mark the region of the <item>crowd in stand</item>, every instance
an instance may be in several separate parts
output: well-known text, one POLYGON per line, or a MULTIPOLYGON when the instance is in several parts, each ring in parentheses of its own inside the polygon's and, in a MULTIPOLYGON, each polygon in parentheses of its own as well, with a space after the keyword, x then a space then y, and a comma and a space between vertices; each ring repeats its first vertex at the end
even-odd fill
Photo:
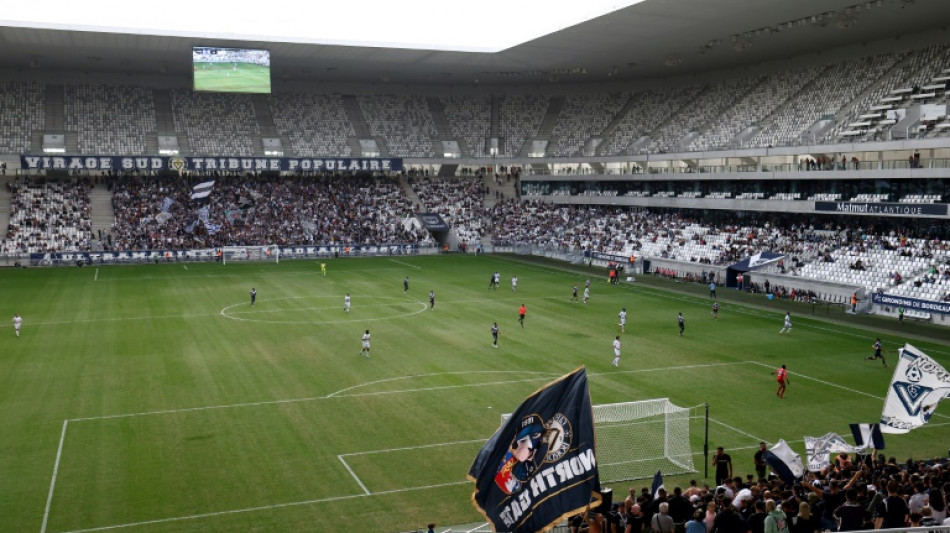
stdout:
POLYGON ((60 252, 90 250, 92 235, 89 192, 92 188, 91 182, 84 179, 66 181, 24 178, 7 184, 8 191, 12 194, 10 218, 7 230, 0 249, 5 254, 60 252))
POLYGON ((483 180, 480 176, 451 179, 443 179, 426 177, 410 178, 410 184, 422 203, 425 211, 438 213, 444 216, 446 222, 456 230, 459 240, 470 245, 479 243, 485 230, 483 223, 486 219, 484 205, 486 190, 483 180))
MULTIPOLYGON (((818 227, 799 223, 783 223, 780 217, 762 217, 772 221, 741 224, 707 224, 678 213, 656 213, 639 207, 563 205, 501 198, 490 208, 484 208, 488 188, 482 175, 442 180, 410 172, 410 182, 426 210, 442 214, 461 241, 472 247, 489 234, 495 246, 536 246, 570 252, 598 252, 624 257, 645 257, 713 265, 730 265, 764 250, 786 256, 764 269, 766 273, 829 280, 829 274, 855 276, 841 279, 875 290, 915 291, 926 299, 950 298, 950 240, 912 238, 899 232, 826 224, 818 227)), ((219 174, 212 194, 203 201, 190 198, 193 184, 176 177, 110 177, 116 219, 106 249, 135 249, 196 248, 227 245, 406 244, 435 242, 410 214, 424 207, 413 206, 396 179, 347 176, 260 176, 219 174)), ((33 186, 27 181, 9 185, 14 194, 10 225, 2 249, 6 253, 89 250, 90 246, 89 182, 48 180, 33 186)), ((746 288, 797 300, 811 300, 813 294, 782 287, 765 288, 754 284, 746 288)))
POLYGON ((412 211, 409 199, 395 181, 389 179, 349 176, 344 179, 329 177, 270 177, 234 175, 217 177, 211 194, 204 200, 191 199, 192 186, 179 179, 150 178, 124 178, 111 181, 115 214, 112 249, 171 249, 274 244, 278 245, 361 244, 412 244, 428 242, 431 238, 415 224, 407 223, 406 218, 412 211))
POLYGON ((807 533, 950 525, 947 515, 947 499, 950 494, 950 463, 944 459, 922 461, 910 459, 902 463, 882 455, 852 456, 843 453, 835 457, 832 465, 820 472, 809 473, 802 479, 787 483, 775 475, 765 476, 764 467, 756 467, 758 475, 726 477, 716 486, 700 485, 692 480, 687 488, 675 487, 671 492, 661 489, 654 495, 645 487, 639 491, 632 486, 625 500, 614 503, 610 510, 577 517, 571 522, 572 533, 587 531, 592 533, 807 533))

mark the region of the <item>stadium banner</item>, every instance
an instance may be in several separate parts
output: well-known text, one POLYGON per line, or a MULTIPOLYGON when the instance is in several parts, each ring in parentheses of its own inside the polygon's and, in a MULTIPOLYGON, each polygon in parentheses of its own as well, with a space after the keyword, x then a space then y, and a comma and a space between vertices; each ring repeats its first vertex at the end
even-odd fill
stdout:
POLYGON ((815 211, 822 212, 832 212, 848 214, 881 215, 891 215, 912 216, 916 215, 947 216, 948 212, 948 204, 885 203, 859 202, 839 202, 815 201, 815 211))
POLYGON ((602 500, 595 451, 593 415, 585 368, 581 367, 538 390, 526 399, 480 450, 471 467, 467 477, 476 484, 471 501, 492 525, 493 530, 517 533, 535 533, 547 531, 565 519, 600 505, 602 500))
POLYGON ((904 306, 906 309, 911 310, 943 314, 950 314, 950 302, 943 302, 926 300, 922 300, 905 297, 879 293, 872 293, 872 302, 876 304, 892 306, 904 306))
POLYGON ((398 171, 403 170, 403 158, 299 158, 277 157, 194 157, 172 156, 21 156, 21 169, 29 170, 120 171, 160 171, 164 170, 181 172, 190 171, 232 171, 236 172, 261 171, 318 172, 329 171, 375 172, 398 171))
POLYGON ((439 214, 435 213, 427 213, 417 212, 416 216, 426 229, 433 232, 441 232, 449 230, 449 226, 439 214))
MULTIPOLYGON (((108 264, 131 263, 217 261, 219 257, 217 248, 205 249, 98 252, 73 252, 33 253, 29 256, 31 266, 53 266, 83 264, 108 264)), ((291 259, 322 258, 343 256, 350 257, 364 257, 406 255, 414 255, 419 253, 422 248, 418 245, 392 245, 367 245, 353 246, 337 245, 315 246, 291 246, 279 248, 281 259, 291 259)))
POLYGON ((950 374, 938 363, 918 349, 906 343, 899 351, 899 359, 889 386, 881 418, 881 432, 899 434, 906 433, 924 425, 930 420, 939 402, 950 395, 950 374))

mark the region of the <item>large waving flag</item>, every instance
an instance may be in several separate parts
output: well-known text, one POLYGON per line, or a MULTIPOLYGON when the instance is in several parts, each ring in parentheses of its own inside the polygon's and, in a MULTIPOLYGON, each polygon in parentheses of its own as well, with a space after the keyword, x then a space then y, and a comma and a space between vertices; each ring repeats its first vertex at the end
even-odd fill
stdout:
POLYGON ((871 424, 854 424, 849 424, 858 450, 864 450, 868 448, 873 448, 879 450, 885 449, 885 445, 883 436, 881 432, 881 425, 877 423, 871 424))
POLYGON ((906 433, 927 423, 941 400, 950 395, 950 374, 938 363, 918 349, 906 343, 903 348, 899 350, 900 354, 887 394, 881 419, 881 431, 885 433, 906 433))
POLYGON ((831 464, 830 454, 843 452, 848 453, 852 453, 858 451, 855 447, 845 441, 843 437, 835 433, 828 433, 820 437, 804 437, 808 468, 811 471, 820 471, 831 464))
POLYGON ((774 446, 765 452, 764 457, 772 471, 778 475, 789 485, 793 484, 797 478, 803 476, 804 472, 804 467, 800 456, 791 449, 786 442, 782 439, 774 446))
POLYGON ((208 197, 211 193, 216 180, 210 180, 198 184, 193 187, 193 191, 191 194, 191 199, 202 199, 208 197))
POLYGON ((467 477, 475 483, 472 502, 491 524, 494 530, 516 533, 536 533, 548 531, 566 518, 601 504, 600 486, 595 453, 593 416, 585 369, 581 368, 543 387, 528 397, 482 448, 473 462, 467 477))

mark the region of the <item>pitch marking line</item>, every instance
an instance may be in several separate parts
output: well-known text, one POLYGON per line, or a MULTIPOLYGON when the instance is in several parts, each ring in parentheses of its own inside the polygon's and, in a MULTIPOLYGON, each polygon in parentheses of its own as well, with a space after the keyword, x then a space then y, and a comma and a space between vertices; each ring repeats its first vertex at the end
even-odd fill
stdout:
MULTIPOLYGON (((448 389, 534 381, 541 379, 549 379, 550 375, 527 379, 458 385, 350 394, 339 394, 358 387, 352 387, 332 393, 326 396, 189 408, 68 419, 64 421, 55 461, 41 532, 46 533, 50 507, 62 456, 68 422, 75 421, 101 420, 163 414, 169 414, 231 408, 304 402, 335 398, 357 397, 448 389)), ((463 484, 469 481, 452 482, 427 486, 398 489, 370 493, 341 457, 338 456, 364 491, 362 494, 327 498, 192 515, 187 516, 69 531, 63 533, 81 533, 110 530, 154 524, 165 523, 297 506, 363 497, 419 490, 463 484)), ((633 370, 596 374, 590 376, 603 376, 621 373, 633 373, 665 371, 743 364, 754 364, 772 369, 772 365, 750 360, 733 362, 633 370)), ((881 398, 858 390, 795 373, 797 376, 877 399, 881 398)), ((751 437, 758 441, 764 440, 714 419, 710 419, 741 434, 751 437)), ((344 455, 357 455, 369 453, 381 453, 379 451, 349 453, 344 455)), ((493 373, 523 373, 519 371, 487 371, 493 373)), ((378 383, 406 378, 407 377, 384 379, 374 383, 378 383)), ((409 377, 433 376, 438 374, 427 374, 409 377)))
POLYGON ((420 487, 415 487, 382 491, 371 494, 358 494, 276 504, 246 508, 167 518, 106 526, 65 531, 61 533, 86 533, 106 531, 159 524, 179 522, 224 516, 300 506, 362 498, 374 495, 381 495, 394 494, 414 491, 434 489, 470 483, 466 480, 464 481, 452 482, 420 487))
MULTIPOLYGON (((789 372, 790 375, 795 375, 802 378, 820 383, 828 386, 833 387, 881 401, 885 401, 884 397, 879 396, 861 391, 848 387, 809 376, 796 372, 795 373, 789 372)), ((748 361, 751 363, 769 368, 773 368, 775 366, 755 361, 748 361)), ((934 415, 946 418, 950 418, 950 416, 935 412, 934 415)))
POLYGON ((51 482, 46 503, 42 522, 41 533, 45 533, 46 532, 52 499, 58 474, 58 470, 60 465, 65 438, 69 420, 65 420, 63 426, 59 442, 52 475, 51 482))
POLYGON ((363 491, 366 495, 370 495, 371 493, 365 485, 348 464, 345 460, 344 457, 345 454, 341 455, 337 455, 338 460, 342 463, 345 468, 363 491))
POLYGON ((441 443, 403 447, 347 453, 337 455, 337 457, 351 475, 358 485, 362 488, 366 495, 371 495, 373 494, 365 485, 346 461, 344 457, 368 455, 404 451, 459 445, 477 443, 484 444, 488 439, 471 440, 441 443))
POLYGON ((422 268, 422 267, 403 262, 398 260, 392 259, 389 260, 392 261, 392 262, 412 268, 419 270, 423 269, 422 268))
POLYGON ((94 281, 98 281, 99 268, 96 268, 95 271, 94 281))

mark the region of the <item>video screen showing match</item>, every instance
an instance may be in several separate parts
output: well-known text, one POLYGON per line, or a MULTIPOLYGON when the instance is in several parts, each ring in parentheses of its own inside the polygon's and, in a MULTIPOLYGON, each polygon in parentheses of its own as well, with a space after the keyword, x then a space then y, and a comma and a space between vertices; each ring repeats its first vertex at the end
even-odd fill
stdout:
POLYGON ((199 91, 249 93, 271 93, 270 51, 238 48, 202 47, 195 46, 193 52, 194 90, 199 91))

